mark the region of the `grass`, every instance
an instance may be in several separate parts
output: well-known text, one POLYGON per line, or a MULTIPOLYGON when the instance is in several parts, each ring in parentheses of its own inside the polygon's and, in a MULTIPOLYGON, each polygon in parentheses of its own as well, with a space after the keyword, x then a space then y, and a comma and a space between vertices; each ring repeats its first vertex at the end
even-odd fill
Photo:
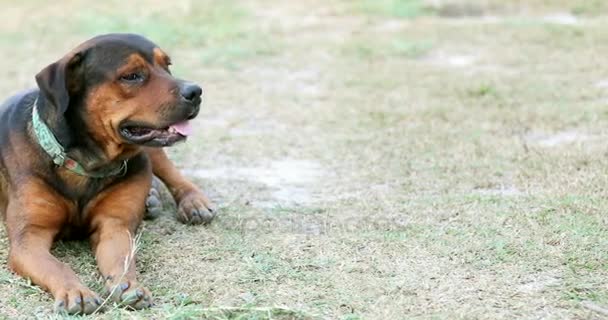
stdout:
POLYGON ((376 1, 372 0, 359 0, 353 1, 353 5, 358 12, 369 15, 378 15, 401 18, 413 18, 421 15, 427 13, 428 9, 425 5, 423 1, 417 0, 380 0, 376 1))
MULTIPOLYGON (((509 319, 600 318, 608 303, 608 268, 605 188, 607 119, 605 77, 601 53, 608 51, 604 5, 591 1, 454 1, 449 8, 418 1, 337 1, 333 2, 225 1, 145 1, 86 4, 70 0, 59 5, 30 0, 8 5, 0 14, 0 46, 5 54, 0 66, 7 76, 0 84, 3 97, 33 84, 33 74, 84 39, 97 33, 120 31, 144 33, 172 54, 175 74, 205 85, 205 104, 196 122, 199 132, 186 143, 170 149, 170 155, 221 206, 221 215, 208 227, 183 226, 170 217, 174 209, 169 203, 164 217, 144 223, 138 254, 140 281, 151 289, 157 306, 135 313, 113 306, 93 319, 133 318, 138 319, 509 319), (559 11, 576 14, 579 24, 561 24, 542 19, 559 11), (447 15, 457 11, 471 14, 447 15)), ((0 315, 5 318, 52 318, 50 296, 6 269, 7 239, 0 236, 0 315)), ((86 242, 60 242, 53 253, 72 266, 86 284, 98 291, 102 285, 86 242)))
POLYGON ((345 42, 342 49, 342 54, 346 56, 355 56, 362 59, 397 58, 404 58, 415 59, 422 58, 432 50, 433 44, 427 40, 413 40, 396 38, 388 39, 364 37, 353 37, 345 42))

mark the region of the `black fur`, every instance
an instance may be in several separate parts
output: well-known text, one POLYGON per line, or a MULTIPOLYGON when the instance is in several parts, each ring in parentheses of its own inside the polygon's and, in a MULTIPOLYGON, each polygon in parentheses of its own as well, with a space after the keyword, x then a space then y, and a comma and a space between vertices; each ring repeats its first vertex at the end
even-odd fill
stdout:
MULTIPOLYGON (((74 185, 62 179, 50 156, 39 146, 31 127, 33 106, 36 99, 40 117, 51 129, 68 154, 86 154, 98 158, 92 160, 106 167, 120 166, 124 159, 118 159, 113 162, 105 161, 101 148, 86 134, 84 98, 90 89, 103 82, 108 80, 108 73, 103 70, 115 70, 132 52, 138 52, 146 59, 153 59, 150 53, 155 45, 139 35, 106 35, 92 39, 95 45, 76 52, 66 60, 62 60, 50 65, 35 77, 40 88, 23 92, 12 97, 0 106, 0 159, 2 170, 4 189, 32 177, 40 178, 67 199, 71 199, 77 206, 79 212, 98 193, 114 184, 138 174, 143 170, 150 170, 150 164, 146 154, 140 153, 128 160, 127 170, 124 174, 105 178, 84 178, 85 182, 74 185), (7 161, 22 153, 27 154, 28 159, 16 165, 27 170, 7 170, 7 161), (14 156, 9 159, 8 154, 14 156)), ((76 227, 86 218, 79 215, 73 215, 82 221, 69 221, 75 228, 67 228, 64 235, 77 236, 87 236, 86 234, 76 235, 70 230, 82 230, 76 227)))

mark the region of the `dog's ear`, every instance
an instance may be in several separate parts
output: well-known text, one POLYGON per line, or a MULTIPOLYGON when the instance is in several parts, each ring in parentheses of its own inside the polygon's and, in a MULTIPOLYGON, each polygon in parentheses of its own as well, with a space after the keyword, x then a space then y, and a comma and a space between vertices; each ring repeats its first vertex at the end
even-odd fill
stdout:
POLYGON ((83 72, 83 66, 84 52, 77 52, 67 56, 45 68, 36 75, 36 81, 41 92, 47 100, 54 105, 58 114, 64 114, 68 107, 70 102, 70 95, 79 90, 82 84, 83 72))

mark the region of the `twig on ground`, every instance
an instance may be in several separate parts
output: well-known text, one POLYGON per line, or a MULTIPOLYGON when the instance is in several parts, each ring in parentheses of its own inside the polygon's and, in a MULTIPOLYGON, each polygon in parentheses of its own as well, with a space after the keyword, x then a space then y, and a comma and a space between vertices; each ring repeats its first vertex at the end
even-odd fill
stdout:
POLYGON ((127 232, 129 239, 130 245, 130 249, 129 253, 125 258, 123 268, 123 272, 118 279, 115 284, 109 292, 108 296, 104 300, 101 304, 93 313, 97 313, 99 311, 107 304, 118 288, 122 280, 125 277, 130 265, 133 260, 138 249, 140 244, 141 235, 143 234, 143 226, 139 233, 138 233, 134 240, 129 230, 127 232))
POLYGON ((307 318, 315 318, 315 317, 302 311, 280 306, 270 307, 235 307, 223 306, 221 307, 211 307, 198 309, 201 313, 205 314, 212 313, 225 313, 248 312, 265 313, 271 320, 273 314, 294 315, 307 318))

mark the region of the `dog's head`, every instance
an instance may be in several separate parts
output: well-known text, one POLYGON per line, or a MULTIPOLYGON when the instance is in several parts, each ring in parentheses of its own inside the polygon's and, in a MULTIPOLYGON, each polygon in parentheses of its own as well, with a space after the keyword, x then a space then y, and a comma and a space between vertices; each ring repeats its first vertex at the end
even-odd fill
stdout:
POLYGON ((167 146, 184 139, 190 134, 189 120, 195 117, 198 113, 202 97, 202 89, 196 84, 178 79, 172 76, 169 69, 171 59, 158 46, 142 36, 131 34, 110 34, 96 37, 82 44, 61 59, 42 70, 36 77, 41 93, 47 100, 46 108, 52 108, 51 113, 59 117, 65 117, 74 129, 88 131, 78 134, 88 134, 97 142, 151 146, 167 146))

